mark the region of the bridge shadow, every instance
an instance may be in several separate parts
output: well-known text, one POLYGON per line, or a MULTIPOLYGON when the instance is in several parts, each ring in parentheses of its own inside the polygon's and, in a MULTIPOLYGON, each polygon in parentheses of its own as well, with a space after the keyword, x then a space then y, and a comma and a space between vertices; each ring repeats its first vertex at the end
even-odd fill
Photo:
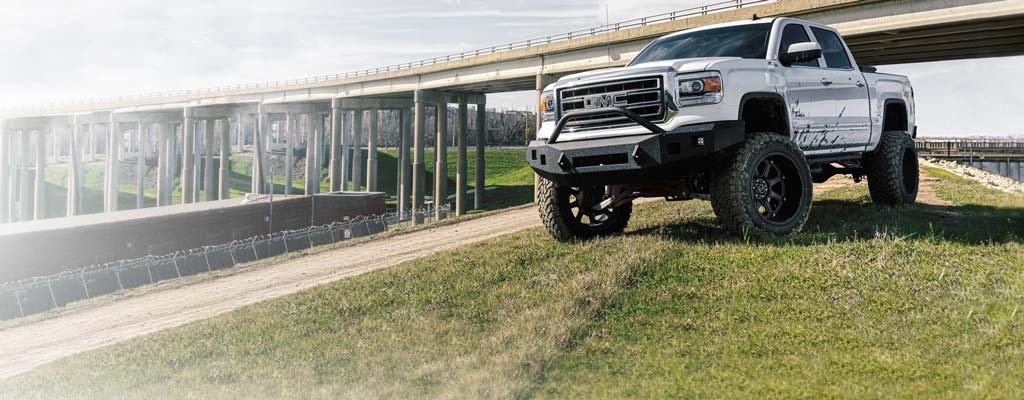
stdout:
POLYGON ((955 206, 941 206, 921 204, 897 208, 877 206, 864 199, 841 200, 826 199, 815 202, 807 223, 800 233, 784 237, 768 235, 734 235, 722 229, 712 217, 691 218, 667 224, 643 227, 637 230, 627 231, 625 235, 656 235, 681 242, 732 243, 747 241, 754 243, 786 245, 815 245, 827 242, 838 242, 871 239, 881 235, 901 238, 908 241, 921 240, 941 240, 974 245, 978 244, 1018 242, 1024 238, 1024 208, 990 206, 974 204, 955 206))

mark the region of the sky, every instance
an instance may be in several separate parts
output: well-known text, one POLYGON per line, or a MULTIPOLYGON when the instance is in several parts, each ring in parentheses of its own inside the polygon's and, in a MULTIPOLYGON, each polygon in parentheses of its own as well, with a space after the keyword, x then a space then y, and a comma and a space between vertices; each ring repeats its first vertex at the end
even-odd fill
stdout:
MULTIPOLYGON (((468 0, 270 0, 182 0, 171 2, 164 0, 0 0, 0 107, 47 102, 290 79, 346 72, 416 60, 598 25, 706 4, 713 0, 563 0, 559 1, 523 0, 486 1, 468 0)), ((1024 136, 1021 113, 1017 107, 1024 95, 1024 57, 881 66, 881 71, 908 75, 916 88, 920 134, 935 136, 969 135, 1024 136)), ((489 96, 488 105, 516 109, 532 108, 535 94, 519 92, 489 96)))

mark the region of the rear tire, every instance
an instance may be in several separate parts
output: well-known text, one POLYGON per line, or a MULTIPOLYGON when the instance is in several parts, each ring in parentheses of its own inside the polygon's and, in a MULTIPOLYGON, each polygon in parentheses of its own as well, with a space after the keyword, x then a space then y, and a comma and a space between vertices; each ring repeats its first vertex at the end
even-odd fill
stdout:
POLYGON ((549 180, 542 178, 538 187, 539 209, 541 218, 546 229, 557 240, 564 242, 576 240, 585 240, 600 236, 606 236, 623 232, 631 217, 632 203, 626 203, 618 207, 594 211, 592 206, 604 200, 604 187, 598 186, 579 188, 560 186, 549 180))
POLYGON ((751 135, 734 151, 726 157, 712 178, 711 203, 720 223, 729 231, 736 234, 764 232, 776 235, 786 235, 799 230, 807 220, 812 202, 812 181, 808 165, 802 151, 787 137, 772 133, 757 133, 751 135))
POLYGON ((865 157, 864 163, 870 195, 875 204, 889 206, 900 206, 913 204, 916 200, 919 184, 919 168, 917 155, 913 140, 907 132, 893 131, 885 131, 882 135, 878 146, 875 151, 865 157))

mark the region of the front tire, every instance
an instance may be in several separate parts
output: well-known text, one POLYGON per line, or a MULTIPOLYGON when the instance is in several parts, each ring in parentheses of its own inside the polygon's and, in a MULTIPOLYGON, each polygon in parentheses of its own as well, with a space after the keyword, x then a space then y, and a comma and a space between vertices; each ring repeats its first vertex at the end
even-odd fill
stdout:
POLYGON ((787 137, 772 133, 757 133, 752 135, 727 157, 712 178, 711 202, 719 221, 725 229, 736 234, 764 232, 776 235, 786 235, 801 229, 808 218, 812 201, 812 179, 806 159, 800 149, 787 137))
POLYGON ((546 229, 557 240, 564 242, 576 240, 585 240, 600 236, 606 236, 623 232, 631 217, 632 203, 628 202, 618 207, 599 210, 593 210, 593 206, 605 199, 605 187, 599 186, 579 188, 560 186, 549 180, 542 178, 538 190, 539 209, 541 218, 546 229))
POLYGON ((906 132, 892 131, 887 131, 882 134, 878 147, 865 158, 865 167, 870 195, 875 204, 889 206, 900 206, 913 204, 916 200, 919 184, 919 168, 916 150, 913 139, 906 132))

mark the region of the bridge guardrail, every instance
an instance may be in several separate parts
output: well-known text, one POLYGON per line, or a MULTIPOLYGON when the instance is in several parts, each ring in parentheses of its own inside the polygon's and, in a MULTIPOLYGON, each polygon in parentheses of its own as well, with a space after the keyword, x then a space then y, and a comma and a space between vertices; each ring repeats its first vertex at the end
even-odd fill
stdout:
MULTIPOLYGON (((160 256, 150 256, 83 267, 53 275, 0 284, 0 320, 13 319, 62 307, 74 302, 159 282, 228 268, 245 263, 383 232, 391 228, 411 224, 413 218, 427 222, 434 219, 434 209, 429 207, 413 213, 408 212, 401 214, 397 212, 355 218, 348 221, 310 227, 298 230, 282 231, 241 240, 160 256)), ((450 205, 445 204, 440 209, 443 218, 450 214, 450 205)))
POLYGON ((973 154, 979 155, 990 154, 1024 154, 1024 140, 995 140, 987 139, 965 140, 919 140, 915 140, 915 147, 921 155, 965 156, 973 154))
POLYGON ((280 81, 241 84, 186 90, 155 92, 137 95, 97 98, 46 103, 13 108, 9 111, 23 112, 34 110, 45 110, 68 106, 118 102, 156 98, 218 93, 251 89, 261 89, 344 79, 397 71, 519 49, 596 35, 641 26, 714 13, 734 9, 742 8, 757 4, 775 2, 779 0, 727 0, 700 6, 589 28, 513 42, 415 61, 349 72, 280 81))

